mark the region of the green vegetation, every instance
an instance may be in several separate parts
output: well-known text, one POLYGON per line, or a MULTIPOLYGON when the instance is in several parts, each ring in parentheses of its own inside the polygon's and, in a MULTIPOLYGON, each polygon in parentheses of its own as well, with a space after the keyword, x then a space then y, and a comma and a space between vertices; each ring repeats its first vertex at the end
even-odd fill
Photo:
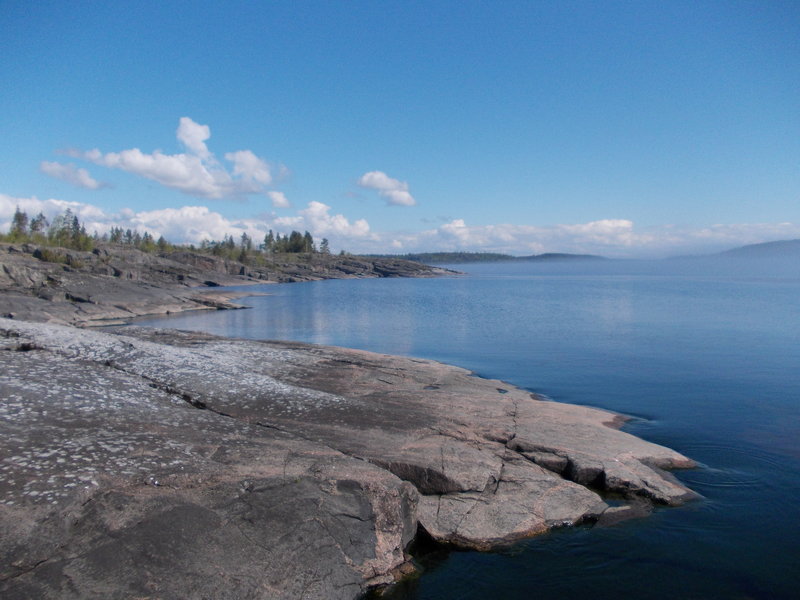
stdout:
POLYGON ((221 241, 203 241, 198 248, 192 245, 180 246, 170 243, 162 236, 157 240, 147 232, 142 234, 136 230, 114 227, 108 233, 101 236, 96 233, 88 235, 84 226, 69 208, 50 223, 41 213, 31 219, 17 207, 8 234, 0 234, 0 242, 21 243, 32 243, 43 247, 39 254, 43 261, 66 263, 67 257, 47 249, 53 247, 90 251, 100 242, 123 246, 129 246, 148 253, 165 253, 186 249, 238 261, 246 264, 263 266, 272 255, 326 255, 330 254, 329 241, 323 238, 318 249, 313 238, 309 232, 302 233, 295 231, 285 235, 269 230, 262 243, 256 244, 247 233, 243 233, 238 241, 228 235, 221 241))
POLYGON ((246 264, 263 266, 271 256, 280 254, 284 258, 288 255, 301 255, 330 254, 328 239, 323 239, 318 250, 311 234, 307 231, 302 234, 296 230, 286 235, 276 234, 269 230, 262 243, 256 245, 253 240, 247 233, 243 233, 238 242, 231 236, 227 236, 221 241, 203 241, 199 248, 191 248, 202 252, 237 261, 246 264))
POLYGON ((17 207, 8 234, 0 234, 0 240, 15 243, 22 243, 29 242, 44 246, 55 246, 78 250, 91 250, 94 246, 94 238, 88 235, 84 227, 70 209, 55 218, 52 223, 48 223, 46 218, 41 212, 30 220, 27 214, 17 207))

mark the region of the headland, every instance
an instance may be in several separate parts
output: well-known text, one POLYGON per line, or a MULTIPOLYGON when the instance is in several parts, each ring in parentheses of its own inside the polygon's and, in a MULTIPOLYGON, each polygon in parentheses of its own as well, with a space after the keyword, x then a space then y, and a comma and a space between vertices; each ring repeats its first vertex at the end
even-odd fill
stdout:
POLYGON ((152 289, 190 307, 199 282, 227 284, 253 275, 228 273, 229 264, 207 270, 178 261, 184 279, 143 264, 130 278, 115 257, 106 262, 111 274, 91 273, 103 263, 85 257, 32 270, 33 252, 13 251, 1 260, 6 277, 17 282, 0 296, 0 330, 0 594, 5 598, 358 598, 369 588, 390 584, 413 568, 407 546, 418 535, 459 547, 486 550, 559 527, 616 520, 645 513, 654 504, 678 505, 696 496, 665 470, 694 466, 690 458, 620 431, 624 417, 597 409, 548 401, 500 381, 479 378, 464 369, 426 360, 296 343, 237 340, 171 330, 134 327, 75 328, 137 313, 138 291, 152 289), (130 294, 123 309, 107 302, 125 290, 130 294), (70 311, 54 305, 85 304, 70 311))

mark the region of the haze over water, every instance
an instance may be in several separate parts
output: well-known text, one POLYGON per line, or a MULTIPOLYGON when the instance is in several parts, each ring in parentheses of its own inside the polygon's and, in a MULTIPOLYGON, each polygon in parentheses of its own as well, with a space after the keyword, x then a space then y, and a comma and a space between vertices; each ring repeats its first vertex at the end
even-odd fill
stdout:
POLYGON ((574 527, 529 540, 495 553, 437 552, 422 558, 423 576, 398 588, 392 598, 616 598, 625 593, 638 598, 796 598, 800 529, 795 513, 800 501, 800 273, 798 262, 684 261, 648 262, 504 263, 453 266, 470 275, 436 279, 370 279, 262 286, 271 295, 244 299, 253 310, 190 314, 145 322, 156 326, 201 330, 234 337, 296 340, 431 358, 462 366, 483 376, 499 378, 559 401, 597 406, 633 416, 625 430, 682 452, 702 464, 698 469, 676 474, 704 498, 681 508, 659 508, 650 517, 605 528, 574 527))

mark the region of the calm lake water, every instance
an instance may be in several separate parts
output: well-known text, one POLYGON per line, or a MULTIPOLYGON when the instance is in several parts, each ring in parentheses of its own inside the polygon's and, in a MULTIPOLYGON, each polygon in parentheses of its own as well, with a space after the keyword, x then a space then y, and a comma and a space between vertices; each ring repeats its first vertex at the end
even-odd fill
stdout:
POLYGON ((698 469, 677 474, 704 498, 681 508, 659 508, 649 517, 606 528, 575 527, 528 540, 496 553, 434 552, 422 558, 423 576, 398 587, 390 598, 416 599, 685 598, 800 598, 800 337, 800 271, 795 264, 789 270, 673 263, 607 263, 597 264, 508 263, 454 266, 468 276, 434 279, 370 279, 262 286, 269 296, 244 299, 253 310, 207 312, 146 321, 150 325, 198 330, 235 337, 295 340, 430 358, 462 366, 488 377, 499 378, 559 401, 597 406, 634 416, 625 430, 684 453, 702 464, 698 469))

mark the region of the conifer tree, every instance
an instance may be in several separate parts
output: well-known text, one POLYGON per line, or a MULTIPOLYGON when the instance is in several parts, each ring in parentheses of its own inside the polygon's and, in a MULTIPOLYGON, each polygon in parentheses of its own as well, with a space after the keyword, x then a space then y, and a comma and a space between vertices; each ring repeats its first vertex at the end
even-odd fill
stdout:
POLYGON ((28 215, 19 209, 18 205, 13 216, 9 234, 12 241, 22 241, 28 238, 28 228, 29 222, 28 215))

